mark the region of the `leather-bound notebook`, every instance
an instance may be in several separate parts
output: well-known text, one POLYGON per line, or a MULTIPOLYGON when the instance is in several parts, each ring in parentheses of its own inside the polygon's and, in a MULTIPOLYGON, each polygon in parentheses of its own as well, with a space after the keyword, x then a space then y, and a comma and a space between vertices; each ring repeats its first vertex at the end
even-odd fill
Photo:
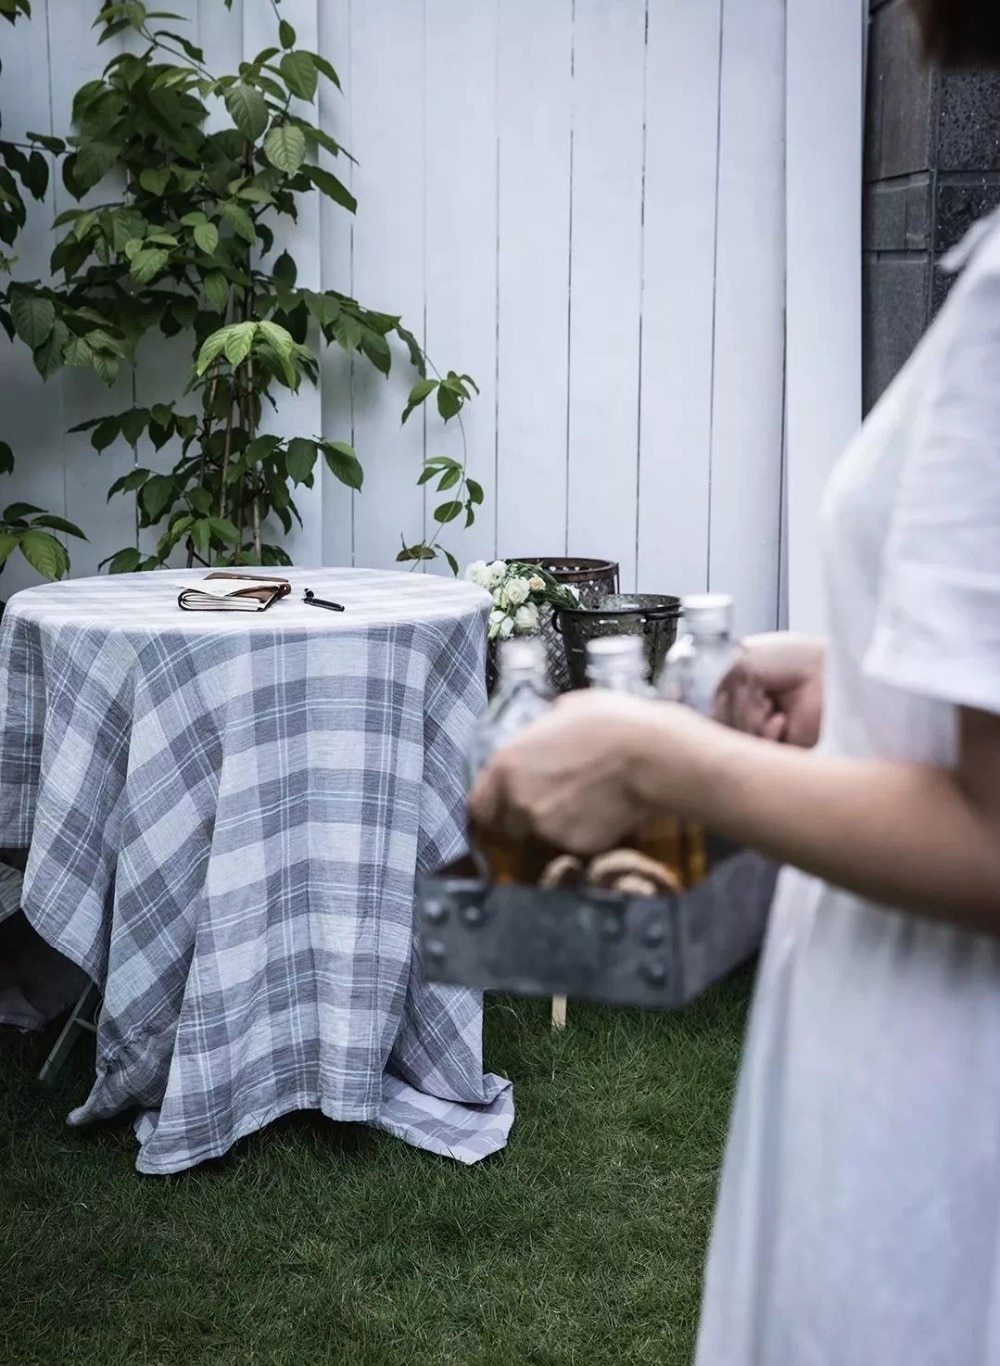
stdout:
POLYGON ((258 612, 266 610, 276 601, 290 594, 292 586, 288 580, 275 576, 216 571, 196 583, 183 586, 178 598, 178 604, 185 611, 231 611, 258 612))

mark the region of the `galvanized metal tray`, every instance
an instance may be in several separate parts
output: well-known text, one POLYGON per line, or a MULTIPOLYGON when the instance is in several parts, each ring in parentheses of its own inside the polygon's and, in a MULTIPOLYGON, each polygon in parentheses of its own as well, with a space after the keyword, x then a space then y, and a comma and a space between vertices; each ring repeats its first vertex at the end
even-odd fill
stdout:
POLYGON ((742 850, 719 858, 698 888, 676 896, 637 898, 606 891, 494 887, 477 878, 470 863, 418 880, 416 901, 423 969, 428 980, 531 997, 571 996, 605 1003, 671 1010, 687 1005, 757 952, 762 941, 777 874, 777 865, 750 851, 742 850))

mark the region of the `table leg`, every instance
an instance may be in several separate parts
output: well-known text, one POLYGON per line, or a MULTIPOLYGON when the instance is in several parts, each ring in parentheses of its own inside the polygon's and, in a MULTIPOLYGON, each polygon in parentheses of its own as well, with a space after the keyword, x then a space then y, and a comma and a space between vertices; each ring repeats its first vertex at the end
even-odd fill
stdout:
POLYGON ((62 1069, 81 1031, 96 1034, 96 1027, 92 1018, 100 997, 99 989, 89 981, 72 1010, 66 1023, 39 1074, 39 1081, 46 1083, 54 1082, 62 1069))

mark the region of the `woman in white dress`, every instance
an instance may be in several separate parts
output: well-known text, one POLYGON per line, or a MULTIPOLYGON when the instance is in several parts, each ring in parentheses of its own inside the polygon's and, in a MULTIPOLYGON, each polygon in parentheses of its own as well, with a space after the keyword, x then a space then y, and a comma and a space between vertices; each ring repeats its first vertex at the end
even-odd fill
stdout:
MULTIPOLYGON (((829 485, 824 510, 828 640, 823 644, 771 636, 750 646, 771 704, 755 735, 730 730, 676 707, 608 694, 573 695, 493 762, 472 797, 477 819, 536 832, 581 854, 604 847, 646 815, 665 810, 707 825, 784 862, 759 975, 713 1230, 698 1351, 699 1366, 985 1366, 1000 1363, 1000 215, 980 223, 947 263, 959 276, 937 320, 842 460, 829 485)), ((914 0, 929 51, 945 60, 1000 60, 999 0, 914 0)))

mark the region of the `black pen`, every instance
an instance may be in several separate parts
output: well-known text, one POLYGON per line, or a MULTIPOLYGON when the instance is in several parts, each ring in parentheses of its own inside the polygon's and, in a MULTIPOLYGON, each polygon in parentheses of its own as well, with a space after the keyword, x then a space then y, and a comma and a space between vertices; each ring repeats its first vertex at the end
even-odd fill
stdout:
POLYGON ((306 588, 304 592, 305 603, 337 612, 342 612, 346 610, 342 604, 316 597, 312 589, 306 588))

